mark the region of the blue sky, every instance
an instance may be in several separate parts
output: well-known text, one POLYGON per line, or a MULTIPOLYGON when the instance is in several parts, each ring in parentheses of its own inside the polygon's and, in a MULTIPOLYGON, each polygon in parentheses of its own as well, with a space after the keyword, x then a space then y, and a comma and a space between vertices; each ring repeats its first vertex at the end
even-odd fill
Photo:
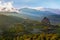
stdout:
POLYGON ((27 7, 25 6, 32 7, 42 7, 49 8, 60 9, 60 0, 2 0, 6 2, 13 1, 13 3, 14 1, 13 6, 18 8, 23 7, 27 7))

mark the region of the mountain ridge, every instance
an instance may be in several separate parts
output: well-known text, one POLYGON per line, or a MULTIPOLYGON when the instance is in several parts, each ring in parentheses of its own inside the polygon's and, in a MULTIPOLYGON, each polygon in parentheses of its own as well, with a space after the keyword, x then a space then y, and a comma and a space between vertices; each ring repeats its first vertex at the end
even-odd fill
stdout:
POLYGON ((56 24, 60 24, 60 21, 57 20, 60 20, 60 15, 49 11, 39 11, 40 10, 30 9, 30 8, 23 8, 19 10, 20 11, 20 13, 13 12, 13 13, 9 12, 9 13, 0 13, 0 14, 7 15, 7 16, 15 16, 15 17, 23 18, 23 19, 30 19, 31 20, 39 21, 40 22, 43 18, 46 17, 51 20, 51 23, 53 23, 54 24, 55 22, 57 22, 56 24), (53 20, 56 20, 56 21, 53 20), (54 22, 53 22, 54 21, 54 22))

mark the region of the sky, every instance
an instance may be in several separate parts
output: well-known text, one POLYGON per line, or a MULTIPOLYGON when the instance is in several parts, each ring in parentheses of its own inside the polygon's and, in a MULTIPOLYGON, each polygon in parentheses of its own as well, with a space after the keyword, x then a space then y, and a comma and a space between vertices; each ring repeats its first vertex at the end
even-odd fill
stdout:
POLYGON ((28 7, 35 8, 36 7, 40 7, 49 8, 60 9, 60 0, 2 0, 0 1, 7 2, 13 2, 13 6, 17 8, 28 7))

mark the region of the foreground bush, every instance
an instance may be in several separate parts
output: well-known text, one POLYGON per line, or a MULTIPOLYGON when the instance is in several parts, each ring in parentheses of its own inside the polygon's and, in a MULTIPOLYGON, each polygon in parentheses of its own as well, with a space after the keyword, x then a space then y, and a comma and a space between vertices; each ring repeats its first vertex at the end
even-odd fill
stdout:
POLYGON ((5 36, 7 37, 2 36, 1 35, 0 40, 60 40, 60 36, 56 34, 47 34, 41 33, 43 34, 26 34, 19 36, 19 35, 15 37, 5 36))

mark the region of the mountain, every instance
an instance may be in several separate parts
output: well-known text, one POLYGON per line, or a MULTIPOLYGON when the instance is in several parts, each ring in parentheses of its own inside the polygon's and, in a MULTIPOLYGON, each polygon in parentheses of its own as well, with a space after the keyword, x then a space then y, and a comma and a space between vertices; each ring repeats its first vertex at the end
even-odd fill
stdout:
POLYGON ((40 18, 51 15, 56 15, 54 13, 47 11, 41 11, 33 9, 25 8, 21 9, 20 10, 20 14, 22 15, 23 13, 24 17, 26 15, 27 17, 27 14, 29 18, 29 16, 36 17, 40 17, 38 18, 42 17, 40 18))
POLYGON ((41 7, 43 8, 36 8, 36 10, 44 11, 48 11, 53 13, 60 14, 60 9, 55 9, 49 8, 45 8, 41 7))
POLYGON ((52 11, 55 10, 59 11, 57 9, 53 9, 45 8, 43 12, 43 10, 39 10, 28 8, 23 8, 18 11, 21 13, 11 12, 0 12, 0 14, 1 14, 9 16, 14 16, 20 18, 26 19, 33 20, 41 22, 41 20, 45 17, 47 17, 51 22, 51 24, 60 24, 60 16, 59 12, 52 11))
POLYGON ((20 9, 20 13, 22 16, 23 17, 27 19, 35 20, 40 21, 45 17, 49 18, 52 24, 60 24, 60 13, 59 15, 60 10, 56 9, 53 9, 45 8, 43 12, 43 10, 39 10, 27 8, 22 8, 24 9, 20 9))

